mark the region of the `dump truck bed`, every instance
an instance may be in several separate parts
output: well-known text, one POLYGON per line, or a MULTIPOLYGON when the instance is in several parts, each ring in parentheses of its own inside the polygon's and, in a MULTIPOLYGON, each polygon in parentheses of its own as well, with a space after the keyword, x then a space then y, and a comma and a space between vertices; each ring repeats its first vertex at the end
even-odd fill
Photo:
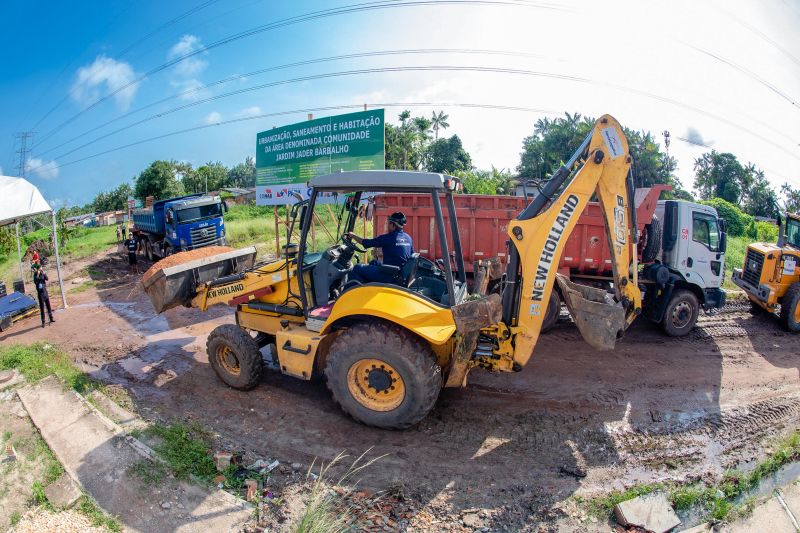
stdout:
MULTIPOLYGON (((219 253, 164 267, 142 280, 142 286, 157 313, 182 305, 188 305, 195 293, 198 286, 221 277, 242 272, 253 267, 257 253, 255 247, 251 247, 219 253)), ((194 252, 183 252, 169 257, 177 258, 184 254, 190 254, 194 252)))

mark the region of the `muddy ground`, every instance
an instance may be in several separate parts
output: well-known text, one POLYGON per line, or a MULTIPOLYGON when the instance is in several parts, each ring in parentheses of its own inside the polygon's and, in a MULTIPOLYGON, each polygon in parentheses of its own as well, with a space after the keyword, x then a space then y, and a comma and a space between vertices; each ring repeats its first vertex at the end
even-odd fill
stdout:
POLYGON ((423 511, 417 528, 436 530, 460 526, 463 510, 481 510, 479 524, 492 530, 514 530, 556 520, 560 503, 574 495, 585 496, 642 482, 716 477, 727 467, 740 466, 765 455, 764 439, 796 426, 800 415, 800 336, 783 332, 774 316, 752 315, 748 303, 736 300, 721 311, 701 318, 699 327, 683 339, 671 339, 643 319, 633 326, 613 352, 596 352, 583 341, 574 326, 565 321, 543 336, 528 366, 515 375, 473 371, 466 389, 444 389, 433 413, 413 430, 384 432, 355 423, 336 407, 322 382, 304 382, 267 371, 259 388, 245 393, 223 386, 209 366, 205 352, 206 335, 219 324, 233 322, 232 310, 218 307, 208 314, 182 308, 155 315, 135 276, 127 275, 121 254, 111 251, 67 267, 71 278, 86 277, 86 267, 91 267, 92 286, 67 281, 67 291, 89 287, 69 294, 70 308, 56 313, 56 324, 42 329, 37 316, 22 321, 0 337, 2 343, 44 340, 59 344, 98 379, 127 387, 140 413, 151 419, 195 419, 218 435, 220 446, 243 451, 250 457, 268 457, 309 465, 314 458, 329 460, 343 449, 354 455, 372 447, 372 455, 389 454, 363 474, 363 483, 374 489, 401 492, 423 511))

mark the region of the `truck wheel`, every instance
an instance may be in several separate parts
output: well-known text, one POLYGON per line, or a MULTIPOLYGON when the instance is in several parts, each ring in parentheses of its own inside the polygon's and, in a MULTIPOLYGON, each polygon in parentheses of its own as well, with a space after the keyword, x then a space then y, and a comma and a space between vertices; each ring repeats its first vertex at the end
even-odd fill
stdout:
POLYGON ((668 336, 677 337, 684 336, 692 330, 696 323, 699 312, 699 302, 696 296, 691 291, 684 289, 679 289, 675 291, 666 309, 664 317, 662 321, 662 327, 668 336))
POLYGON ((207 352, 211 366, 222 381, 233 388, 241 390, 251 389, 259 383, 263 367, 263 363, 257 342, 241 327, 231 324, 225 324, 214 329, 208 337, 207 346, 207 352))
POLYGON ((651 263, 656 260, 661 249, 662 235, 662 227, 660 221, 657 216, 653 215, 650 223, 645 225, 645 233, 644 237, 645 241, 641 254, 641 259, 643 263, 651 263))
POLYGON ((359 422, 372 426, 389 429, 404 429, 422 420, 434 406, 442 386, 442 372, 432 351, 425 342, 397 326, 376 322, 358 324, 344 331, 334 340, 327 358, 324 373, 333 398, 341 408, 359 422))
POLYGON ((541 328, 541 333, 545 333, 554 327, 558 320, 560 314, 561 300, 557 291, 553 289, 550 297, 543 322, 541 328))
POLYGON ((795 332, 800 331, 800 282, 796 282, 789 287, 784 296, 781 303, 780 315, 781 323, 787 330, 795 332))

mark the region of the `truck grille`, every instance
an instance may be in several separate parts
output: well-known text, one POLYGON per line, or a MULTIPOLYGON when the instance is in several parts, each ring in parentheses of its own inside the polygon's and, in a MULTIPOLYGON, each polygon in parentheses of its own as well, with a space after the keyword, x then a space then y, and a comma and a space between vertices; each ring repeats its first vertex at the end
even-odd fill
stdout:
POLYGON ((212 226, 202 228, 195 228, 191 230, 191 243, 190 248, 194 249, 215 244, 217 239, 216 234, 216 228, 212 226))
POLYGON ((759 287, 764 261, 764 255, 761 253, 754 250, 748 249, 742 274, 742 279, 746 281, 755 287, 759 287))

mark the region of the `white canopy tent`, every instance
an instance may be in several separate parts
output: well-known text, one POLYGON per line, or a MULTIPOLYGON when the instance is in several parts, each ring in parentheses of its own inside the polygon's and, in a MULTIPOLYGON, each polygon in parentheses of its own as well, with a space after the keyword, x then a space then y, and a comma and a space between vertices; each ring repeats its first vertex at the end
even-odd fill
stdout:
POLYGON ((67 307, 66 298, 62 280, 55 212, 46 201, 38 189, 32 184, 26 180, 21 178, 5 176, 0 176, 0 227, 15 223, 16 231, 18 258, 20 265, 20 273, 22 277, 22 260, 19 231, 19 220, 41 214, 50 213, 51 217, 53 240, 55 250, 56 264, 63 305, 67 307))

